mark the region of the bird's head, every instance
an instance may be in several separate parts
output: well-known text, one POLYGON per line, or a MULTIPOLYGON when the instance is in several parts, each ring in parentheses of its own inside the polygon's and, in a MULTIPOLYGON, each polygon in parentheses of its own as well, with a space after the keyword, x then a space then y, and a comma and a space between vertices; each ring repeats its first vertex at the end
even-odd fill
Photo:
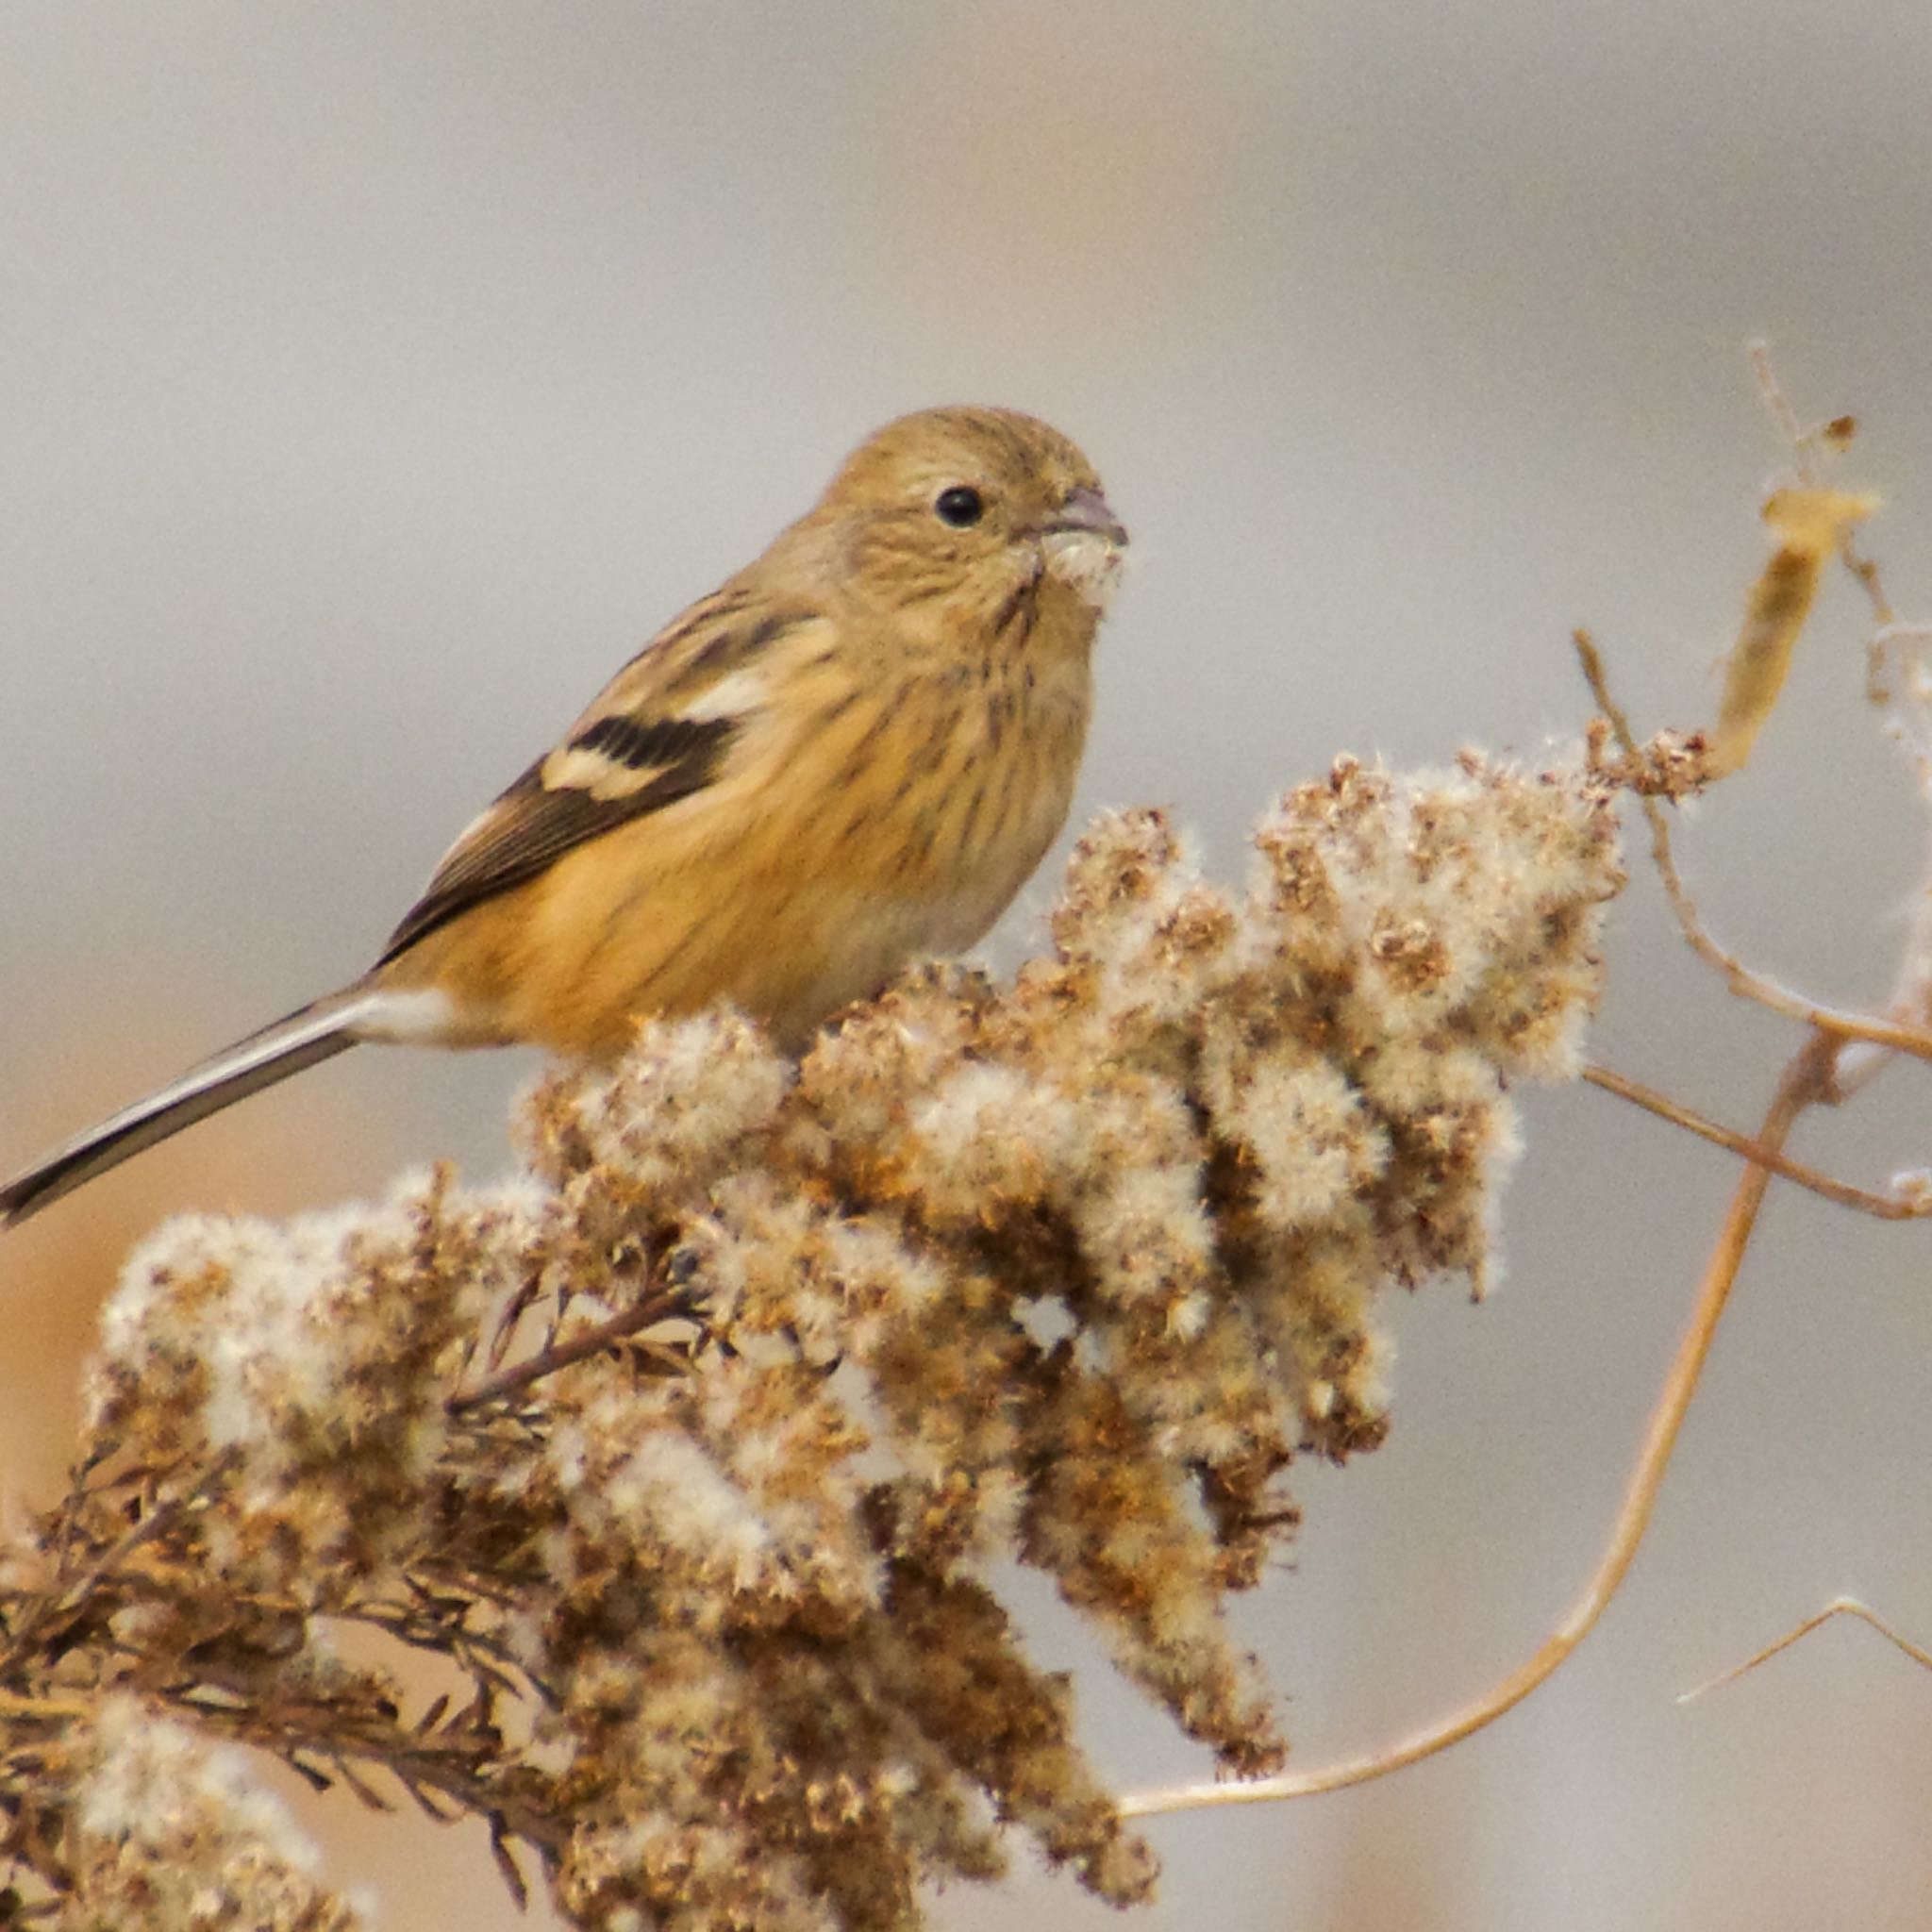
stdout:
POLYGON ((1042 613, 1027 607, 1038 601, 1090 636, 1119 578, 1127 535, 1103 496, 1097 474, 1077 446, 1043 422, 1017 411, 954 406, 904 416, 876 432, 846 460, 813 515, 845 526, 854 583, 867 596, 901 610, 913 628, 1002 626, 1042 613))

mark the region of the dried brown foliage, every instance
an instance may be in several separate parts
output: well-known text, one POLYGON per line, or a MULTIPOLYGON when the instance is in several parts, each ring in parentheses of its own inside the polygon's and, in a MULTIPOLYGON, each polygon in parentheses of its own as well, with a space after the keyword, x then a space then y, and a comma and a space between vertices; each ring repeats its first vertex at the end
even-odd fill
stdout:
POLYGON ((1598 986, 1598 922, 1621 883, 1610 785, 1600 763, 1529 774, 1469 758, 1451 774, 1402 780, 1344 762, 1266 816, 1244 891, 1205 882, 1158 812, 1104 818, 1076 850, 1047 953, 1004 989, 958 969, 913 974, 791 1063, 730 1014, 651 1027, 615 1074, 553 1078, 528 1108, 529 1174, 499 1187, 408 1182, 388 1204, 286 1223, 178 1220, 135 1255, 107 1317, 81 1474, 65 1506, 13 1549, 0 1583, 0 1824, 19 1886, 12 1905, 67 1927, 135 1923, 198 1883, 211 1925, 338 1926, 354 1919, 216 1747, 253 1744, 311 1776, 484 1820, 510 1882, 539 1872, 575 1924, 690 1928, 909 1926, 923 1880, 995 1876, 1008 1824, 1110 1901, 1144 1897, 1155 1868, 1078 1749, 1067 1682, 1035 1665, 991 1580, 1013 1557, 1048 1574, 1124 1672, 1233 1773, 1269 1771, 1284 1754, 1268 1690, 1224 1619, 1293 1531, 1292 1458, 1373 1449, 1386 1429, 1376 1298, 1438 1276, 1480 1289, 1491 1268, 1495 1186, 1514 1148, 1511 1081, 1570 1076, 1598 986), (437 1655, 464 1688, 413 1711, 385 1673, 338 1654, 348 1625, 437 1655))

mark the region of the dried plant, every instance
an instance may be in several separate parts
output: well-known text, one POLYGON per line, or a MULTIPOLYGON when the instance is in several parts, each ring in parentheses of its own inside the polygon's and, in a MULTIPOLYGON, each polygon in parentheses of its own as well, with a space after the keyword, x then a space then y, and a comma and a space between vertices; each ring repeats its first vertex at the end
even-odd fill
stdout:
POLYGON ((1621 882, 1614 794, 1685 757, 1680 746, 1610 758, 1601 743, 1543 773, 1465 759, 1450 774, 1401 779, 1345 761, 1264 817, 1244 891, 1206 882, 1160 813, 1105 817, 1075 850, 1046 954, 1003 989, 966 970, 924 970, 851 1013, 795 1065, 729 1013, 651 1026, 614 1073, 549 1079, 526 1108, 527 1174, 496 1188, 413 1179, 382 1204, 276 1224, 187 1216, 134 1255, 106 1315, 80 1472, 64 1506, 15 1543, 0 1579, 0 1811, 16 1921, 335 1927, 357 1920, 225 1753, 242 1742, 376 1800, 399 1787, 435 1815, 481 1818, 511 1885, 540 1872, 565 1915, 584 1926, 870 1928, 915 1924, 920 1882, 996 1875, 1008 1825, 1116 1904, 1146 1896, 1155 1866, 1077 1747, 1066 1683, 1033 1663, 992 1583, 1003 1561, 1043 1571, 1127 1675, 1235 1774, 1272 1772, 1284 1755, 1268 1689, 1224 1619, 1292 1534, 1291 1459, 1373 1449, 1387 1428, 1376 1303, 1391 1288, 1491 1278, 1496 1189, 1515 1148, 1512 1082, 1573 1077, 1599 985, 1598 925, 1621 882), (343 1633, 361 1628, 439 1658, 452 1688, 418 1711, 343 1633))
MULTIPOLYGON (((997 1875, 1008 1826, 1115 1904, 1147 1896, 1155 1866, 1126 1821, 1159 1810, 1292 1797, 1379 1776, 1467 1737, 1533 1690, 1582 1642, 1629 1570, 1774 1174, 1888 1219, 1932 1216, 1923 1174, 1874 1191, 1818 1174, 1783 1152, 1804 1109, 1848 1099, 1892 1056, 1932 1058, 1932 893, 1924 894, 1887 1011, 1861 1015, 1809 999, 1743 963, 1708 933, 1674 860, 1667 807, 1744 764, 1776 700, 1822 571, 1841 557, 1873 602, 1870 694, 1932 798, 1932 630, 1900 624, 1855 535, 1874 501, 1827 483, 1852 420, 1801 428, 1759 354, 1760 385, 1795 462, 1765 508, 1774 549, 1748 602, 1712 733, 1636 741, 1588 637, 1576 641, 1604 720, 1547 772, 1465 758, 1449 774, 1397 778, 1344 760, 1264 817, 1241 893, 1204 881, 1160 813, 1105 817, 1075 850, 1047 953, 1001 988, 966 970, 925 968, 846 1016, 796 1063, 728 1012, 647 1027, 615 1072, 551 1078, 525 1108, 526 1173, 491 1189, 437 1174, 400 1183, 388 1203, 285 1224, 184 1217, 137 1251, 107 1312, 81 1461, 65 1504, 0 1552, 0 1924, 339 1928, 361 1922, 248 1772, 244 1744, 378 1805, 405 1792, 437 1819, 479 1819, 512 1890, 539 1874, 573 1924, 628 1928, 885 1928, 917 1924, 921 1883, 997 1875), (1293 1535, 1292 1459, 1372 1450, 1387 1429, 1377 1309, 1390 1289, 1491 1278, 1496 1191, 1515 1148, 1512 1082, 1580 1075, 1734 1151, 1747 1162, 1595 1574, 1544 1644, 1469 1707, 1369 1756, 1288 1777, 1269 1691, 1224 1616, 1293 1535), (1745 1135, 1581 1058, 1606 904, 1619 891, 1618 795, 1635 796, 1684 937, 1730 988, 1806 1027, 1761 1126, 1745 1135), (1080 1755, 1066 1681, 1035 1665, 994 1583, 1013 1560, 1046 1574, 1122 1670, 1240 1780, 1116 1799, 1080 1755), (371 1655, 369 1640, 431 1659, 448 1689, 411 1699, 371 1655)), ((1741 1669, 1840 1614, 1884 1620, 1840 1598, 1741 1669)))
MULTIPOLYGON (((1755 1233, 1771 1178, 1778 1175, 1859 1212, 1892 1221, 1932 1218, 1932 1176, 1909 1170, 1875 1191, 1831 1178, 1785 1155, 1791 1129, 1809 1108, 1848 1101, 1893 1057, 1932 1058, 1932 870, 1922 886, 1892 995, 1881 1013, 1855 1012, 1791 990, 1729 953, 1707 928, 1675 860, 1666 802, 1674 803, 1742 766, 1776 701, 1822 572, 1836 557, 1865 590, 1875 623, 1867 654, 1867 695, 1932 804, 1932 627, 1901 623, 1856 534, 1876 499, 1828 488, 1827 472, 1856 437, 1856 420, 1842 416, 1807 428, 1791 410, 1761 343, 1750 350, 1761 397, 1791 457, 1791 473, 1773 489, 1762 509, 1775 546, 1752 591, 1728 661, 1720 713, 1711 734, 1681 738, 1667 732, 1640 746, 1610 690, 1601 657, 1587 632, 1574 634, 1585 675, 1603 714, 1589 730, 1591 765, 1635 795, 1651 833, 1651 856, 1687 943, 1736 993, 1806 1027, 1755 1135, 1735 1132, 1602 1066, 1584 1065, 1583 1077, 1746 1159, 1593 1574, 1537 1650, 1467 1705, 1369 1753, 1291 1775, 1135 1793, 1123 1804, 1123 1815, 1142 1816, 1224 1805, 1283 1802, 1379 1778, 1444 1750, 1492 1723, 1545 1682, 1589 1636, 1628 1574, 1655 1509, 1672 1457, 1755 1233)), ((1713 1683, 1728 1681, 1841 1614, 1866 1620, 1922 1665, 1928 1656, 1857 1600, 1840 1597, 1713 1683)))

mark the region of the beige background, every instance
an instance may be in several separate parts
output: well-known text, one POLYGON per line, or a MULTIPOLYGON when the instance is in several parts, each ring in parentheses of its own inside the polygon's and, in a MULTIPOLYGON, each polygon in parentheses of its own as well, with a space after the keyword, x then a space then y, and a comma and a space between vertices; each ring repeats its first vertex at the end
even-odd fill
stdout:
MULTIPOLYGON (((964 398, 1036 408, 1086 444, 1135 536, 1136 575, 1105 641, 1104 697, 1081 801, 1172 800, 1230 867, 1254 810, 1341 749, 1429 762, 1472 741, 1530 754, 1586 715, 1566 633, 1591 623, 1642 719, 1694 724, 1761 548, 1754 505, 1778 453, 1751 398, 1740 343, 1766 332, 1803 407, 1866 418, 1852 474, 1889 496, 1876 540, 1901 606, 1932 616, 1932 12, 1917 0, 1392 6, 1385 0, 729 5, 8 0, 0 42, 0 1167, 361 965, 453 833, 650 630, 799 510, 854 439, 900 408, 964 398)), ((1846 1588, 1932 1639, 1927 1240, 1787 1194, 1776 1199, 1645 1554, 1598 1639, 1526 1708, 1445 1759, 1346 1797, 1156 1825, 1168 1876, 1150 1927, 1916 1928, 1932 1872, 1932 1680, 1847 1624, 1688 1710, 1672 1698, 1846 1588)), ((1382 1740, 1485 1683, 1533 1646, 1589 1569, 1731 1177, 1726 1159, 1585 1091, 1530 1097, 1530 1153, 1507 1200, 1508 1284, 1479 1311, 1441 1290, 1403 1307, 1395 1439, 1347 1472, 1306 1471, 1298 1557, 1243 1614, 1284 1694, 1303 1763, 1382 1740)), ((480 1174, 504 1163, 503 1105, 529 1062, 361 1054, 305 1076, 2 1243, 13 1486, 45 1494, 70 1423, 65 1359, 125 1239, 172 1204, 286 1209, 445 1153, 480 1174)), ((1859 703, 1861 607, 1835 586, 1754 769, 1703 809, 1684 846, 1724 935, 1793 980, 1849 1000, 1884 991, 1924 834, 1912 794, 1859 703)), ((1619 911, 1599 1053, 1740 1123, 1755 1115, 1790 1036, 1732 1003, 1681 954, 1646 880, 1619 911)), ((516 1925, 475 1832, 350 1820, 339 1867, 380 1892, 390 1925, 516 1925)), ((1873 1179, 1927 1158, 1928 1073, 1903 1069, 1803 1144, 1840 1172, 1873 1179)), ((1190 1774, 1198 1762, 1099 1667, 1082 1667, 1088 1733, 1125 1783, 1190 1774)), ((947 1893, 935 1914, 948 1928, 1111 1924, 1066 1886, 1026 1875, 1008 1894, 947 1893)), ((1043 885, 998 939, 1008 959, 1036 933, 1043 885)), ((1041 1614, 1053 1656, 1084 1658, 1078 1633, 1041 1614)))

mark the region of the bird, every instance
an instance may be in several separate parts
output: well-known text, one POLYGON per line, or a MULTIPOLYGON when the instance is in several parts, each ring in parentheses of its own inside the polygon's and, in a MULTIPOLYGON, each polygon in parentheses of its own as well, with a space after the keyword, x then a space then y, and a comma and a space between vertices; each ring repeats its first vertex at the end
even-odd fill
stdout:
POLYGON ((0 1186, 0 1227, 15 1224, 142 1150, 257 1091, 364 1041, 464 1047, 531 1043, 571 1061, 610 1062, 648 1019, 732 1004, 794 1054, 839 1010, 876 991, 914 957, 959 953, 984 935, 1037 867, 1068 813, 1091 711, 1091 650, 1129 541, 1085 455, 1048 424, 1012 409, 962 406, 924 409, 891 422, 852 451, 820 499, 747 566, 675 617, 613 676, 567 731, 459 834, 366 973, 234 1044, 66 1142, 0 1186))

